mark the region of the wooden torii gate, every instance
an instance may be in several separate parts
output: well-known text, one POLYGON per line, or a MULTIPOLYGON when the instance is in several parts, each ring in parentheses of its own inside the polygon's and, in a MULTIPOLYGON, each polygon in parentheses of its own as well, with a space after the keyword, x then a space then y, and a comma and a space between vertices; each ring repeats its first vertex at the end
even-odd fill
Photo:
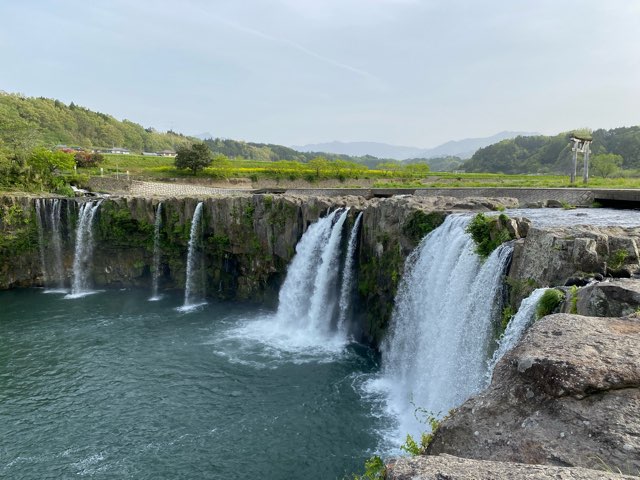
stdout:
POLYGON ((571 185, 575 183, 577 174, 577 163, 578 153, 582 153, 584 162, 583 171, 583 183, 587 185, 589 176, 589 168, 590 146, 593 137, 589 136, 576 133, 573 133, 570 139, 573 144, 572 148, 573 156, 573 167, 571 172, 570 181, 571 185))

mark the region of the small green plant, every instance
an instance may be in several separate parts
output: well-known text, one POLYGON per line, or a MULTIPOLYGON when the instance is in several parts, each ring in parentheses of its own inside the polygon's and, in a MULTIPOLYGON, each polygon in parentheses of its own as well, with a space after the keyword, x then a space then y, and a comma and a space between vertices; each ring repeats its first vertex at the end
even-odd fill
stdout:
POLYGON ((365 461, 365 472, 361 475, 354 474, 352 477, 352 480, 384 480, 386 473, 386 468, 383 461, 379 456, 375 455, 365 461))
POLYGON ((429 425, 430 431, 421 433, 420 444, 409 434, 407 436, 405 442, 400 448, 411 455, 421 455, 426 454, 427 449, 431 443, 442 421, 435 416, 432 412, 420 407, 416 407, 414 411, 415 417, 422 423, 429 425))
POLYGON ((578 312, 577 305, 578 298, 577 296, 578 288, 576 285, 572 285, 574 286, 571 286, 569 291, 570 299, 570 313, 575 314, 579 313, 578 312))
POLYGON ((568 203, 569 202, 560 201, 562 202, 560 202, 563 209, 566 210, 576 209, 576 206, 568 203))
POLYGON ((440 212, 436 212, 426 213, 421 210, 415 210, 410 216, 403 226, 403 233, 412 240, 417 243, 427 234, 442 224, 445 218, 444 214, 440 212))
POLYGON ((485 259, 499 246, 503 243, 512 239, 512 235, 504 225, 510 218, 504 214, 500 214, 498 218, 492 217, 488 217, 481 213, 478 213, 467 226, 466 231, 472 238, 476 245, 476 253, 480 256, 485 259))
POLYGON ((503 333, 506 329, 510 321, 515 314, 516 313, 511 305, 508 305, 503 308, 501 316, 501 325, 502 331, 503 333))
POLYGON ((537 318, 541 318, 554 312, 558 307, 565 299, 565 294, 563 291, 556 289, 549 289, 543 293, 538 303, 536 310, 536 314, 537 318))
POLYGON ((625 261, 629 254, 627 250, 619 249, 614 252, 609 256, 608 261, 608 265, 611 270, 618 270, 624 265, 625 261))

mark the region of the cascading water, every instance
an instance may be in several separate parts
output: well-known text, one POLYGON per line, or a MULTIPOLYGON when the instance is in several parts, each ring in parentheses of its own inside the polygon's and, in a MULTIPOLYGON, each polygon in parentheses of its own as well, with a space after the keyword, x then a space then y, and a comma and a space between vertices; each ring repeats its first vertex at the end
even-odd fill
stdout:
POLYGON ((342 284, 340 294, 339 307, 338 330, 344 332, 346 331, 346 321, 351 304, 351 297, 353 293, 354 261, 354 257, 357 244, 358 234, 363 214, 361 211, 355 221, 348 240, 348 244, 343 272, 342 284))
POLYGON ((499 342, 498 347, 494 353, 492 359, 490 360, 487 375, 488 381, 490 381, 494 368, 500 359, 510 350, 515 346, 535 317, 537 304, 547 288, 540 288, 533 291, 530 295, 522 301, 518 311, 515 316, 511 319, 504 333, 499 342))
POLYGON ((196 207, 193 214, 188 247, 186 276, 185 283, 185 294, 183 307, 179 307, 179 311, 189 311, 204 304, 203 300, 195 298, 197 293, 202 296, 204 295, 204 285, 201 252, 199 252, 200 236, 201 236, 200 225, 202 216, 203 202, 199 202, 196 207), (202 280, 197 282, 198 277, 202 280))
POLYGON ((48 223, 51 233, 52 267, 53 274, 52 278, 55 279, 55 285, 58 291, 64 291, 64 279, 65 275, 64 271, 62 249, 61 214, 61 209, 62 203, 60 199, 53 199, 48 218, 48 223))
POLYGON ((35 202, 36 219, 38 234, 38 240, 39 252, 41 268, 43 276, 45 287, 47 284, 48 279, 45 253, 44 226, 42 210, 42 203, 44 203, 44 199, 36 199, 35 202))
POLYGON ((340 248, 343 225, 347 217, 348 208, 339 213, 331 231, 328 241, 322 252, 321 261, 316 273, 313 291, 310 300, 310 306, 307 321, 308 329, 326 335, 331 331, 331 324, 334 317, 337 297, 336 290, 340 258, 340 248))
POLYGON ((78 215, 78 220, 76 229, 75 248, 73 268, 73 276, 71 293, 65 296, 65 298, 79 298, 94 293, 90 286, 90 278, 94 245, 93 219, 102 201, 88 201, 81 205, 78 215))
POLYGON ((148 301, 156 301, 161 299, 158 293, 160 270, 160 230, 162 222, 162 203, 158 203, 155 215, 154 230, 153 262, 152 294, 148 301))
POLYGON ((337 304, 339 296, 339 287, 338 276, 340 260, 340 248, 342 231, 347 215, 347 210, 341 209, 332 212, 310 225, 296 246, 296 253, 287 270, 287 275, 279 294, 279 305, 276 314, 265 318, 259 322, 253 322, 236 333, 243 338, 254 338, 280 350, 295 351, 299 353, 299 358, 317 353, 341 352, 346 342, 346 335, 336 330, 337 313, 337 304))
POLYGON ((503 272, 510 258, 512 246, 502 244, 484 263, 474 252, 474 242, 465 231, 470 217, 450 215, 440 227, 428 234, 407 260, 404 275, 397 294, 390 333, 382 348, 383 376, 374 382, 373 388, 382 388, 387 394, 387 405, 392 415, 398 419, 397 441, 409 433, 415 436, 428 428, 416 415, 417 408, 435 415, 444 414, 483 387, 486 381, 487 358, 490 350, 494 319, 498 311, 503 272))
POLYGON ((64 270, 62 260, 62 243, 60 223, 61 221, 61 203, 60 199, 36 199, 35 204, 41 266, 43 274, 43 278, 47 293, 64 293, 64 270))

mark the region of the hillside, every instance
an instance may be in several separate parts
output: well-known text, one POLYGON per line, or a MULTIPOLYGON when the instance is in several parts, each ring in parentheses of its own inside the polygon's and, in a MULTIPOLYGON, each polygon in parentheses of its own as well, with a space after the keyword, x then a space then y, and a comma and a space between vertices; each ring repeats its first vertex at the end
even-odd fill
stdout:
POLYGON ((173 132, 162 133, 127 120, 120 121, 107 114, 92 111, 74 104, 67 105, 57 100, 40 97, 34 98, 0 92, 0 139, 11 136, 14 131, 28 132, 31 143, 52 146, 59 144, 74 145, 85 147, 124 147, 136 152, 147 151, 157 151, 165 149, 175 149, 183 145, 192 143, 193 139, 173 132))
POLYGON ((330 160, 341 160, 359 163, 369 166, 389 160, 370 156, 351 156, 344 154, 335 154, 328 152, 317 151, 311 152, 301 152, 285 146, 280 145, 238 141, 236 140, 216 138, 214 139, 211 138, 203 140, 214 153, 222 154, 230 158, 241 158, 250 160, 267 161, 276 161, 281 160, 290 161, 307 162, 312 159, 320 156, 330 160))
MULTIPOLYGON (((568 133, 562 133, 554 136, 520 136, 513 139, 508 139, 480 149, 462 166, 468 172, 513 173, 555 173, 566 174, 570 171, 572 163, 572 156, 568 133)), ((615 128, 609 130, 599 129, 593 132, 593 141, 591 149, 593 155, 609 153, 622 156, 622 162, 620 166, 623 170, 635 170, 640 169, 640 126, 615 128)))

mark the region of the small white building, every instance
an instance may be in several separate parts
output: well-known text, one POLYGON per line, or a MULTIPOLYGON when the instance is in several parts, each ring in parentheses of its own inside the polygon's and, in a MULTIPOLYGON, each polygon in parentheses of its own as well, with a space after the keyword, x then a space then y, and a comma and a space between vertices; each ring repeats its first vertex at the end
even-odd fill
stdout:
POLYGON ((107 150, 107 153, 116 154, 126 154, 124 155, 130 154, 130 150, 126 148, 120 147, 114 147, 112 148, 107 150))
POLYGON ((158 157, 159 156, 168 157, 174 157, 177 155, 175 151, 171 150, 164 150, 157 152, 158 157))

